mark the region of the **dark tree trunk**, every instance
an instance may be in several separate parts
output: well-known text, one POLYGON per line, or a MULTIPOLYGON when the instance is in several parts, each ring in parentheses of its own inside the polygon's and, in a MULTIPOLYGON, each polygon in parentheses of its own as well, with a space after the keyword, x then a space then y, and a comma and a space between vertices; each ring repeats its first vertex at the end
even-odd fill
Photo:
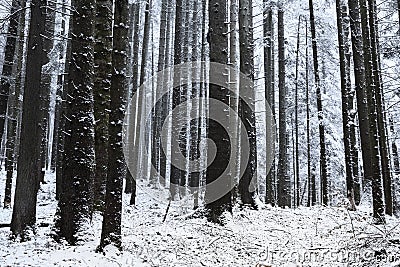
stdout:
POLYGON ((122 194, 123 178, 125 174, 125 170, 124 157, 122 143, 122 131, 127 87, 126 70, 128 43, 128 0, 115 0, 114 19, 112 65, 113 71, 111 81, 111 89, 110 93, 111 99, 110 105, 109 142, 108 150, 110 155, 108 163, 108 172, 106 188, 105 205, 103 220, 100 248, 104 248, 107 245, 111 244, 115 245, 118 249, 122 250, 121 229, 122 203, 122 194))
POLYGON ((339 57, 341 81, 342 107, 342 118, 343 124, 345 160, 346 180, 347 197, 350 203, 350 210, 355 210, 354 193, 354 185, 355 175, 353 172, 353 164, 355 164, 353 161, 351 145, 351 130, 350 128, 352 124, 350 116, 351 111, 349 105, 349 95, 351 90, 350 75, 350 71, 347 67, 347 60, 345 52, 344 31, 344 23, 343 19, 342 12, 341 0, 336 0, 337 29, 338 29, 339 57))
POLYGON ((62 190, 58 207, 56 222, 57 238, 64 238, 69 243, 73 245, 77 243, 82 237, 82 233, 91 216, 92 208, 93 194, 92 196, 94 173, 94 125, 93 106, 94 54, 94 46, 92 42, 94 35, 95 17, 94 0, 81 0, 79 1, 74 1, 72 7, 71 62, 69 67, 67 95, 65 108, 65 122, 64 153, 62 167, 62 190))
MULTIPOLYGON (((256 141, 256 122, 254 110, 245 110, 243 106, 239 102, 239 113, 244 124, 245 128, 240 130, 246 130, 249 142, 249 159, 245 166, 240 166, 245 168, 242 176, 239 182, 239 193, 241 198, 242 204, 247 205, 253 208, 257 208, 255 201, 256 187, 257 158, 256 141)), ((252 0, 239 0, 239 35, 240 67, 240 72, 244 74, 249 80, 254 81, 254 54, 253 31, 253 25, 252 21, 253 17, 252 6, 252 0)), ((255 104, 255 93, 254 88, 251 88, 251 95, 247 96, 254 106, 255 104)), ((243 89, 245 84, 240 78, 239 85, 239 90, 243 89)))
MULTIPOLYGON (((12 182, 17 155, 16 150, 16 141, 18 129, 18 120, 20 116, 20 98, 22 95, 22 70, 24 59, 24 41, 25 19, 25 12, 20 12, 19 19, 18 39, 16 47, 16 66, 14 72, 15 77, 14 92, 9 99, 8 112, 9 124, 7 133, 5 166, 6 172, 6 182, 4 200, 4 208, 10 208, 11 206, 12 182)), ((21 1, 21 5, 22 11, 25 7, 25 1, 21 1)))
POLYGON ((357 134, 356 123, 356 114, 353 110, 355 109, 354 105, 355 101, 355 91, 351 87, 351 81, 350 77, 351 69, 351 55, 350 46, 351 46, 349 37, 350 33, 350 19, 347 11, 347 7, 342 0, 341 4, 343 23, 343 32, 344 52, 346 60, 346 76, 348 77, 346 81, 348 90, 347 97, 347 107, 349 119, 349 130, 350 154, 352 165, 353 184, 354 198, 355 204, 358 205, 360 201, 360 186, 358 158, 357 134))
POLYGON ((286 123, 286 98, 285 75, 285 56, 284 17, 284 13, 283 8, 281 5, 278 9, 278 53, 279 69, 278 73, 279 81, 279 147, 278 176, 278 207, 291 207, 291 191, 290 178, 288 174, 288 147, 289 143, 287 130, 286 123))
MULTIPOLYGON (((266 128, 267 156, 270 157, 272 164, 271 168, 268 173, 266 179, 266 190, 265 203, 268 204, 274 205, 275 203, 273 184, 275 179, 274 165, 275 161, 275 148, 274 150, 275 143, 274 136, 271 135, 271 130, 275 125, 275 121, 274 117, 275 113, 275 103, 273 102, 274 96, 273 73, 273 48, 273 22, 272 18, 273 16, 272 7, 269 5, 264 12, 264 36, 265 40, 264 49, 264 66, 265 86, 265 90, 266 102, 269 106, 272 111, 272 116, 271 118, 269 112, 266 112, 266 128)), ((269 1, 266 0, 263 2, 268 5, 269 1)))
POLYGON ((307 139, 307 167, 308 189, 308 199, 307 204, 309 207, 315 205, 316 200, 315 181, 315 176, 312 172, 311 161, 311 153, 310 130, 311 132, 310 125, 310 103, 309 80, 309 57, 308 34, 308 25, 306 20, 306 37, 305 35, 306 43, 306 68, 305 72, 306 94, 306 117, 307 139))
POLYGON ((376 90, 381 89, 376 87, 376 80, 373 60, 376 59, 376 51, 374 31, 375 24, 369 25, 368 7, 367 6, 366 0, 360 0, 360 6, 361 22, 363 35, 363 44, 364 62, 366 81, 366 93, 368 106, 369 128, 368 136, 369 138, 369 143, 371 150, 371 157, 369 163, 371 170, 369 179, 372 183, 373 211, 373 215, 377 223, 384 223, 385 219, 384 215, 385 211, 385 204, 383 199, 382 190, 382 177, 379 146, 378 125, 376 98, 376 90))
MULTIPOLYGON (((349 11, 351 33, 354 68, 355 87, 357 106, 358 121, 363 164, 364 176, 366 178, 371 176, 371 165, 369 164, 371 156, 371 150, 369 142, 369 124, 368 109, 366 91, 366 80, 364 63, 362 31, 361 26, 360 7, 358 1, 348 1, 349 11)), ((360 186, 359 184, 355 191, 355 200, 356 204, 359 204, 360 196, 360 186)))
POLYGON ((36 219, 36 211, 37 193, 39 188, 40 178, 40 159, 41 129, 40 125, 42 117, 41 110, 40 85, 41 70, 46 57, 43 48, 43 37, 45 29, 45 8, 46 4, 44 0, 33 0, 31 3, 31 15, 29 35, 27 47, 26 76, 24 90, 24 95, 20 145, 17 169, 17 179, 15 192, 14 205, 11 224, 11 230, 14 235, 20 236, 24 239, 30 235, 25 236, 26 231, 30 228, 34 226, 36 219))
POLYGON ((397 137, 396 137, 393 120, 394 119, 390 118, 390 130, 392 137, 392 145, 391 143, 392 149, 392 154, 394 170, 394 173, 398 175, 400 174, 400 165, 398 148, 396 142, 397 137))
POLYGON ((95 45, 94 47, 95 51, 94 58, 95 62, 94 85, 93 93, 94 99, 95 135, 95 153, 96 165, 94 183, 94 208, 97 210, 103 210, 104 204, 105 185, 107 180, 108 152, 108 129, 109 115, 111 74, 112 70, 111 64, 112 44, 112 22, 113 0, 96 0, 95 45))
MULTIPOLYGON (((183 4, 184 4, 183 0, 176 0, 175 23, 174 49, 174 65, 180 65, 183 61, 183 57, 182 50, 184 31, 183 19, 184 13, 183 4)), ((178 187, 183 179, 184 177, 184 171, 174 166, 173 162, 170 167, 170 192, 172 200, 177 197, 178 193, 178 187)), ((182 88, 174 88, 172 95, 172 109, 180 104, 181 98, 181 94, 182 88)), ((174 143, 177 143, 178 140, 174 142, 171 141, 171 159, 174 160, 174 152, 177 148, 174 147, 174 143)), ((173 75, 175 81, 179 81, 181 77, 179 71, 174 71, 173 75)), ((173 116, 171 123, 171 128, 172 130, 176 123, 176 116, 173 116)), ((171 137, 175 139, 179 137, 173 136, 171 137)))
POLYGON ((379 145, 380 156, 384 190, 385 206, 386 214, 391 215, 393 214, 392 188, 389 153, 387 139, 387 132, 385 120, 385 111, 383 95, 383 86, 381 80, 381 73, 379 49, 379 40, 377 22, 377 15, 376 0, 368 0, 369 21, 371 38, 371 42, 373 74, 375 86, 375 94, 377 118, 379 145))
MULTIPOLYGON (((64 69, 64 79, 60 82, 63 88, 62 90, 60 108, 59 113, 60 119, 59 123, 58 136, 57 151, 58 151, 56 167, 56 197, 60 198, 63 187, 62 181, 63 173, 64 154, 65 135, 66 109, 67 105, 67 101, 69 82, 68 76, 70 72, 70 69, 72 57, 72 44, 71 40, 72 40, 73 25, 71 17, 72 11, 68 14, 69 18, 69 27, 68 36, 66 44, 66 49, 64 69)), ((68 3, 64 0, 63 4, 65 7, 68 3)), ((68 11, 67 7, 65 11, 68 11)))
POLYGON ((310 22, 312 43, 314 72, 315 84, 317 99, 317 106, 319 126, 320 160, 320 169, 321 191, 321 199, 323 205, 328 205, 328 184, 327 161, 326 151, 325 128, 323 117, 322 95, 321 91, 319 71, 318 60, 318 51, 316 37, 316 33, 315 20, 313 6, 313 0, 309 0, 310 18, 310 22))
MULTIPOLYGON (((139 62, 138 64, 139 57, 139 51, 140 41, 139 37, 140 25, 140 7, 139 3, 132 3, 132 12, 131 16, 133 31, 132 44, 132 64, 131 75, 130 80, 128 86, 128 101, 137 102, 131 99, 132 95, 136 93, 138 85, 139 73, 139 62)), ((133 205, 135 201, 136 180, 133 179, 132 173, 137 160, 137 154, 133 154, 133 157, 128 160, 127 164, 126 183, 124 193, 133 193, 134 195, 130 197, 133 205)), ((127 133, 129 142, 134 142, 136 132, 132 133, 130 129, 127 133)), ((128 121, 134 120, 134 114, 128 113, 128 121)), ((132 123, 129 123, 129 126, 132 127, 132 123)))
POLYGON ((295 143, 294 148, 295 158, 294 162, 295 162, 294 166, 295 180, 294 178, 295 184, 295 205, 297 208, 300 204, 300 186, 299 163, 299 132, 298 130, 299 126, 298 119, 299 121, 298 114, 299 105, 298 101, 299 81, 299 70, 300 36, 301 17, 300 15, 298 20, 297 39, 296 55, 295 84, 295 122, 294 126, 295 130, 295 135, 294 139, 295 143))
POLYGON ((16 47, 18 34, 19 18, 19 12, 16 12, 21 8, 21 4, 19 0, 12 0, 12 7, 11 5, 9 24, 7 33, 6 44, 4 50, 4 59, 0 82, 0 140, 2 140, 5 129, 5 124, 7 108, 8 99, 12 82, 13 67, 14 63, 14 58, 16 47))
MULTIPOLYGON (((224 179, 222 184, 228 187, 232 184, 229 176, 219 177, 228 165, 230 156, 230 148, 229 139, 225 130, 219 123, 213 120, 207 120, 208 131, 207 136, 215 142, 217 153, 213 162, 207 162, 208 167, 206 171, 206 189, 205 196, 208 221, 209 220, 216 223, 223 223, 221 216, 224 211, 232 212, 231 191, 223 188, 211 188, 210 185, 215 179, 224 179), (228 192, 216 200, 212 199, 217 192, 228 192)), ((228 33, 228 25, 225 21, 228 12, 226 2, 217 0, 210 0, 209 5, 209 31, 207 36, 207 40, 209 44, 209 50, 210 62, 215 62, 223 64, 228 64, 228 36, 224 33, 228 33)), ((227 89, 215 84, 209 84, 209 95, 210 99, 216 99, 225 103, 228 102, 227 89)), ((211 113, 215 107, 210 104, 209 109, 211 113)), ((228 82, 228 78, 226 75, 226 82, 228 82)))

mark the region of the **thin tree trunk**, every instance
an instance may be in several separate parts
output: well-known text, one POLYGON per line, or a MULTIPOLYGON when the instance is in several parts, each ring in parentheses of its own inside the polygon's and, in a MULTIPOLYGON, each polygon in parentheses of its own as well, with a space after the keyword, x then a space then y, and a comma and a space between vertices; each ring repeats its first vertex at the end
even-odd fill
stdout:
POLYGON ((298 127, 299 129, 298 122, 298 108, 299 110, 298 103, 299 80, 299 64, 300 36, 301 16, 299 16, 298 22, 297 37, 296 54, 295 87, 295 126, 294 124, 295 130, 295 144, 294 148, 295 158, 295 170, 294 168, 295 176, 295 189, 296 187, 295 194, 295 207, 298 207, 300 204, 300 186, 299 163, 299 134, 298 127))
POLYGON ((310 21, 311 31, 312 45, 313 55, 314 75, 316 92, 317 100, 317 106, 319 126, 319 132, 320 154, 320 169, 321 191, 321 199, 323 205, 328 205, 328 180, 327 165, 326 148, 325 131, 325 127, 323 119, 323 114, 322 97, 320 81, 318 59, 318 51, 316 37, 316 33, 315 20, 313 6, 313 0, 309 0, 310 21))
POLYGON ((16 47, 18 34, 19 20, 19 12, 16 12, 21 8, 19 0, 12 0, 12 4, 10 12, 11 16, 9 22, 6 43, 4 50, 4 59, 0 82, 0 140, 2 140, 5 129, 5 124, 7 108, 7 104, 9 95, 10 88, 12 83, 12 73, 14 62, 14 58, 16 47))
MULTIPOLYGON (((24 59, 24 41, 25 19, 25 13, 24 11, 20 13, 18 25, 19 25, 18 34, 18 39, 16 47, 16 67, 14 71, 15 79, 14 89, 14 93, 10 96, 9 103, 8 118, 9 116, 9 128, 7 132, 5 168, 6 168, 6 182, 4 200, 4 208, 11 208, 12 190, 12 180, 14 172, 14 169, 17 157, 16 149, 16 141, 18 129, 18 120, 20 116, 20 98, 22 95, 22 71, 24 59)), ((26 2, 22 0, 21 5, 22 10, 24 10, 26 2)))

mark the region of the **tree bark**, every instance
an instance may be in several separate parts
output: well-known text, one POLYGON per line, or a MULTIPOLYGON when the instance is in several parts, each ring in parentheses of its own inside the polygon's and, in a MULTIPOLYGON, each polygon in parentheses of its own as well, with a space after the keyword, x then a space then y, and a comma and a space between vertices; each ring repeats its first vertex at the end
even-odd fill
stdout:
POLYGON ((111 79, 110 101, 109 134, 109 144, 108 148, 109 154, 107 182, 106 185, 105 206, 100 245, 100 249, 110 244, 115 245, 118 249, 122 250, 121 229, 122 203, 122 194, 123 178, 125 175, 125 170, 124 157, 122 143, 122 132, 126 98, 127 85, 126 72, 126 68, 128 44, 128 0, 115 0, 114 21, 112 56, 112 67, 113 71, 111 79))
POLYGON ((278 73, 279 81, 279 149, 278 176, 278 207, 291 207, 291 191, 290 178, 288 174, 288 145, 289 145, 286 121, 286 100, 285 73, 285 53, 284 20, 284 13, 282 4, 281 2, 278 8, 278 59, 279 69, 278 73))
POLYGON ((105 185, 107 180, 108 152, 108 140, 110 100, 110 92, 112 69, 111 65, 112 51, 112 27, 113 5, 113 1, 109 0, 96 0, 95 38, 95 51, 94 58, 95 62, 94 85, 93 91, 94 97, 94 105, 95 131, 95 155, 96 163, 94 183, 94 209, 102 211, 104 207, 104 203, 105 185))
POLYGON ((36 210, 37 194, 39 187, 41 173, 39 173, 40 167, 41 124, 42 115, 41 111, 40 84, 41 71, 46 55, 43 49, 43 37, 45 29, 45 10, 46 2, 43 0, 32 0, 31 5, 31 14, 29 35, 27 47, 26 76, 24 90, 24 95, 20 145, 17 169, 17 179, 15 193, 13 214, 12 215, 11 227, 12 235, 21 236, 22 240, 29 237, 28 230, 34 226, 36 219, 36 210))
POLYGON ((93 90, 92 92, 94 77, 94 47, 93 43, 94 35, 95 17, 94 0, 82 0, 73 2, 72 7, 71 62, 69 67, 67 95, 65 108, 65 122, 64 153, 62 167, 62 190, 58 207, 56 223, 57 238, 64 238, 69 244, 74 245, 81 241, 82 233, 86 227, 91 217, 93 194, 92 196, 95 163, 94 140, 93 90))
MULTIPOLYGON (((249 158, 246 166, 240 166, 245 168, 242 176, 239 182, 239 193, 241 198, 242 204, 247 205, 255 209, 257 208, 255 200, 257 187, 256 176, 257 168, 256 125, 255 114, 254 110, 245 110, 242 100, 239 101, 239 113, 246 129, 240 129, 245 132, 246 130, 249 142, 249 158)), ((254 54, 253 31, 253 23, 252 0, 239 0, 239 35, 240 67, 240 72, 244 74, 249 80, 254 81, 254 54)), ((251 95, 247 96, 252 103, 255 104, 255 93, 254 88, 251 88, 251 95)), ((239 81, 239 88, 244 88, 242 78, 239 81)))
POLYGON ((313 5, 313 0, 309 0, 310 21, 312 44, 313 55, 314 75, 316 92, 317 100, 317 106, 319 126, 319 132, 320 154, 320 169, 321 191, 321 199, 323 205, 328 205, 328 184, 327 161, 326 150, 325 131, 325 127, 323 119, 323 113, 322 96, 321 89, 319 72, 318 55, 318 51, 316 37, 316 32, 314 12, 313 5))

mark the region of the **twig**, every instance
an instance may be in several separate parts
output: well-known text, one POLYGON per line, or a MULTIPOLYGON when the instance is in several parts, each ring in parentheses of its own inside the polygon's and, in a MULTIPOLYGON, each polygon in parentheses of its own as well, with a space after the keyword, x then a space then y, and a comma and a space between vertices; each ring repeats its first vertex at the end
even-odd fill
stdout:
POLYGON ((166 219, 168 213, 171 203, 171 199, 170 197, 169 201, 165 214, 163 218, 163 221, 162 222, 164 223, 166 219))
POLYGON ((348 209, 346 209, 347 212, 349 216, 352 228, 353 236, 355 239, 355 231, 353 223, 353 220, 350 213, 348 209))

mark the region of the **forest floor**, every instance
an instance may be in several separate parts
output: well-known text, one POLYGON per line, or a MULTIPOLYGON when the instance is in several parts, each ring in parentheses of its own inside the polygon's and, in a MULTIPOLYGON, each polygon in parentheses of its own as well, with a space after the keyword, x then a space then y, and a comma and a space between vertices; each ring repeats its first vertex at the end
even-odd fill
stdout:
MULTIPOLYGON (((30 241, 19 243, 9 239, 9 227, 0 228, 0 266, 223 266, 299 266, 400 266, 400 220, 389 216, 387 225, 377 226, 372 223, 368 207, 360 207, 356 212, 349 212, 343 207, 326 207, 318 206, 311 208, 286 209, 274 208, 266 206, 257 211, 235 208, 232 216, 228 215, 225 227, 209 223, 205 218, 192 218, 190 209, 172 205, 167 215, 166 221, 162 223, 168 203, 159 202, 147 189, 139 188, 136 207, 128 206, 129 198, 125 194, 123 209, 123 253, 111 247, 107 247, 105 253, 101 254, 94 252, 100 240, 101 226, 101 215, 94 216, 91 227, 92 232, 83 245, 74 247, 54 242, 49 235, 53 224, 56 202, 54 198, 55 178, 52 173, 46 177, 46 184, 42 185, 38 198, 37 219, 38 223, 49 223, 50 227, 39 227, 37 233, 30 241)), ((0 209, 0 223, 10 223, 12 210, 0 209)), ((1 172, 0 181, 0 193, 4 193, 5 175, 1 172)))

